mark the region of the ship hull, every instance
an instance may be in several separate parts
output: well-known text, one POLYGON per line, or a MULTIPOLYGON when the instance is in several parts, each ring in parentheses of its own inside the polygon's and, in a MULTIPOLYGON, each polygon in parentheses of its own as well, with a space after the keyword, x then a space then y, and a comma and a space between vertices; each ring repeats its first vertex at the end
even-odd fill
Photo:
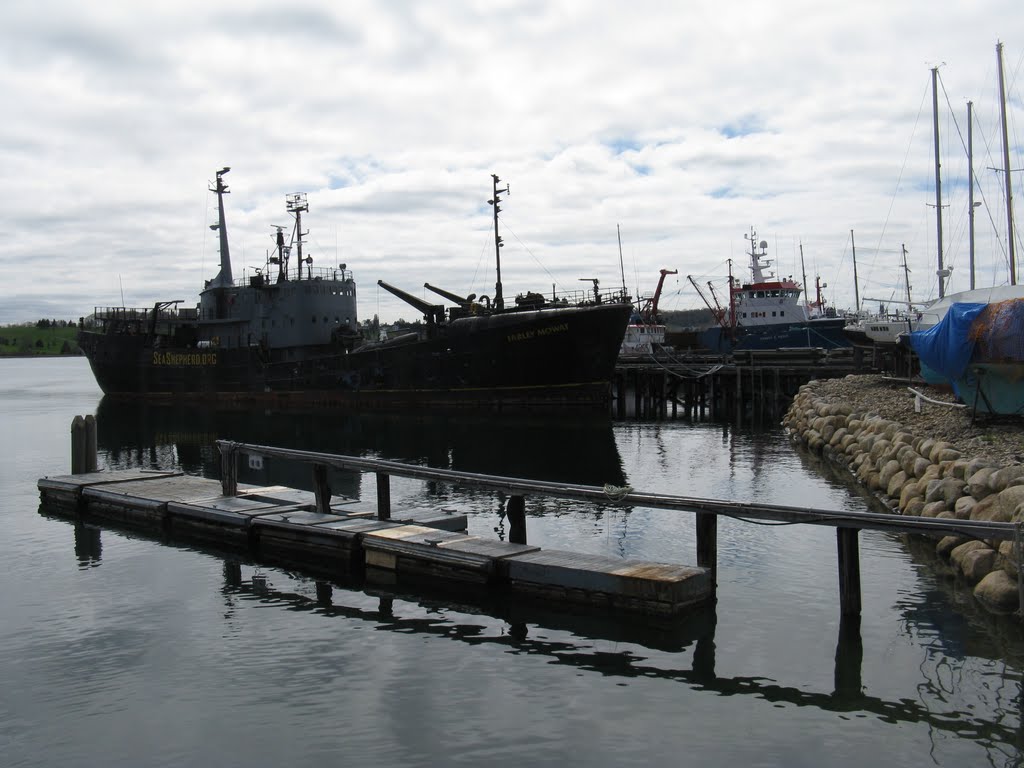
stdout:
POLYGON ((422 403, 517 405, 566 404, 607 405, 612 375, 630 312, 629 304, 607 304, 582 307, 543 309, 461 318, 433 329, 422 338, 403 337, 387 342, 368 344, 351 351, 332 344, 266 350, 258 345, 229 348, 181 348, 162 346, 156 336, 96 333, 82 330, 79 340, 101 389, 110 396, 162 398, 205 397, 391 406, 422 403))
POLYGON ((730 331, 717 327, 707 329, 700 337, 701 344, 712 352, 726 354, 740 350, 765 350, 789 348, 816 348, 833 349, 851 346, 851 341, 844 333, 845 320, 841 318, 824 318, 795 323, 744 327, 740 326, 730 331))

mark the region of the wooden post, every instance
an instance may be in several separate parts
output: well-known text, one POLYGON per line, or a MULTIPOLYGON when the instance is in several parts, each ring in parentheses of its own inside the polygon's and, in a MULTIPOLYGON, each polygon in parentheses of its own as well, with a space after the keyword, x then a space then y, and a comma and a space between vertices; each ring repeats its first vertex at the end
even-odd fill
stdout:
POLYGON ((98 467, 97 434, 97 426, 95 416, 91 414, 87 414, 84 418, 84 471, 88 473, 97 471, 98 467))
POLYGON ((86 459, 85 460, 86 448, 85 421, 81 415, 76 415, 72 421, 71 430, 71 474, 75 475, 85 473, 86 459))
POLYGON ((742 368, 738 365, 736 368, 736 391, 735 395, 736 399, 736 422, 737 426, 742 426, 742 410, 743 406, 742 399, 742 368))
POLYGON ((697 566, 707 568, 711 571, 712 590, 715 590, 717 583, 717 515, 712 513, 698 513, 696 515, 696 532, 697 566))
POLYGON ((331 489, 328 483, 327 474, 327 467, 323 464, 313 464, 313 480, 316 505, 316 512, 323 514, 330 514, 331 493, 331 489))
POLYGON ((841 615, 846 616, 861 615, 861 598, 859 564, 859 546, 858 539, 859 529, 839 527, 837 531, 837 542, 841 615))
POLYGON ((525 517, 525 498, 520 495, 513 495, 508 500, 506 507, 506 517, 508 518, 510 526, 509 533, 509 543, 527 545, 526 515, 525 517))
POLYGON ((377 498, 377 520, 389 520, 391 516, 390 477, 387 473, 376 472, 377 498))
POLYGON ((617 418, 624 419, 626 415, 626 377, 624 373, 621 373, 616 376, 616 404, 617 418))
POLYGON ((222 496, 236 496, 238 492, 238 452, 236 446, 232 443, 222 443, 220 446, 222 463, 221 467, 222 479, 222 496))

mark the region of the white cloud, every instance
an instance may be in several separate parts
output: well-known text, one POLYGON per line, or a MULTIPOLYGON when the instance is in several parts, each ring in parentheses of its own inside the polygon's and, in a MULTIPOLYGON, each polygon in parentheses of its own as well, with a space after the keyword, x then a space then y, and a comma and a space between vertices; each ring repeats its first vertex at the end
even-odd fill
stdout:
POLYGON ((414 311, 375 286, 378 277, 419 294, 424 280, 457 292, 492 293, 490 173, 497 173, 512 186, 503 208, 505 291, 582 287, 581 276, 620 282, 616 225, 621 225, 627 285, 650 292, 662 266, 680 270, 666 288, 671 309, 699 304, 684 276, 722 277, 728 257, 743 270, 743 236, 753 225, 775 250, 780 272, 799 274, 799 244, 803 244, 809 282, 820 273, 838 307, 853 305, 850 229, 855 231, 862 297, 898 286, 899 249, 907 244, 916 297, 934 293, 935 237, 929 68, 940 63, 946 259, 954 266, 953 288, 967 287, 966 162, 957 127, 965 133, 967 98, 976 103, 975 164, 984 203, 976 219, 979 281, 1007 278, 996 237, 1006 238, 998 154, 995 43, 1003 37, 1011 105, 1012 167, 1020 168, 1024 23, 1014 3, 861 3, 843 7, 800 1, 774 3, 565 2, 307 3, 111 3, 94 6, 48 0, 6 3, 0 11, 0 97, 7 106, 0 128, 0 159, 6 172, 0 205, 8 270, 0 295, 0 322, 80 316, 105 303, 144 305, 161 298, 192 299, 217 267, 208 181, 221 166, 231 166, 228 217, 235 273, 262 264, 287 193, 308 192, 311 252, 319 264, 346 262, 360 284, 361 316, 414 317, 414 311))

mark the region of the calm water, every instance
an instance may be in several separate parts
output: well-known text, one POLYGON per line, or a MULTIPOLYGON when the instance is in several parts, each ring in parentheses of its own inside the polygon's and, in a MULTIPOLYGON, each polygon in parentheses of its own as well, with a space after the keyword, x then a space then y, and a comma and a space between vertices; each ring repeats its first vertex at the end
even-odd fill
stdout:
MULTIPOLYGON (((840 626, 834 530, 805 526, 764 526, 722 519, 719 526, 719 598, 716 608, 661 628, 521 608, 322 585, 296 572, 238 560, 107 528, 81 527, 40 514, 37 479, 69 471, 69 426, 75 414, 97 413, 102 466, 176 466, 216 477, 214 438, 223 437, 390 458, 461 469, 635 487, 639 490, 856 510, 868 503, 855 491, 791 449, 778 431, 739 431, 719 425, 608 423, 585 427, 555 419, 436 418, 428 414, 355 418, 341 414, 213 413, 196 408, 121 407, 103 402, 83 359, 0 360, 0 412, 6 437, 0 445, 0 563, 0 763, 6 766, 217 766, 426 765, 1018 765, 1021 733, 1021 631, 1014 621, 995 621, 975 611, 963 589, 932 575, 927 563, 895 538, 866 532, 860 536, 864 614, 859 627, 840 626)), ((528 500, 530 541, 541 546, 693 564, 693 517, 652 510, 528 500)), ((435 505, 467 512, 473 535, 504 536, 498 497, 394 479, 394 505, 435 505)), ((270 465, 246 481, 305 483, 305 473, 270 465)), ((374 497, 373 479, 337 478, 334 485, 347 494, 374 497)))

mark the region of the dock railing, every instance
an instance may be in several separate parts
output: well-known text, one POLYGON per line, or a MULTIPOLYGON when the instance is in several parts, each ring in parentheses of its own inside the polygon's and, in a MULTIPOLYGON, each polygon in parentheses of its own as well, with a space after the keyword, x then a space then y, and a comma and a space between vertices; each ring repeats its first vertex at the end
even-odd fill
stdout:
POLYGON ((697 565, 711 570, 713 584, 717 582, 717 517, 724 516, 743 521, 820 525, 836 528, 841 612, 845 615, 859 615, 861 611, 858 534, 862 530, 929 536, 965 536, 988 541, 1015 541, 1017 562, 1023 562, 1020 529, 1016 523, 915 517, 890 513, 833 511, 812 508, 762 504, 643 492, 627 487, 602 487, 483 474, 411 465, 399 462, 228 441, 217 440, 222 460, 222 491, 225 496, 238 495, 238 464, 240 456, 281 458, 311 465, 317 512, 330 513, 331 495, 326 469, 376 474, 378 520, 388 520, 391 514, 390 483, 391 475, 506 492, 509 496, 506 511, 510 527, 509 542, 526 544, 525 498, 529 495, 695 513, 697 565))

